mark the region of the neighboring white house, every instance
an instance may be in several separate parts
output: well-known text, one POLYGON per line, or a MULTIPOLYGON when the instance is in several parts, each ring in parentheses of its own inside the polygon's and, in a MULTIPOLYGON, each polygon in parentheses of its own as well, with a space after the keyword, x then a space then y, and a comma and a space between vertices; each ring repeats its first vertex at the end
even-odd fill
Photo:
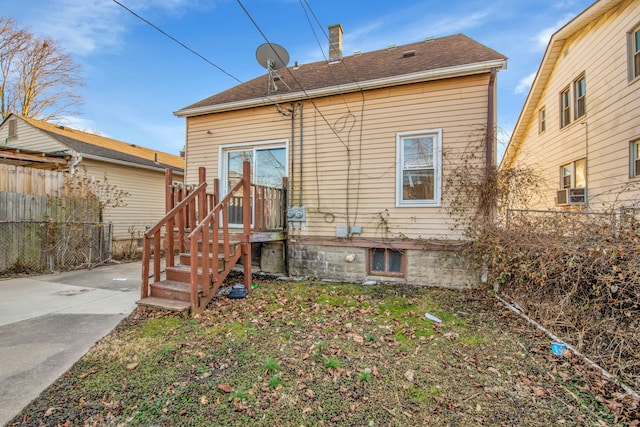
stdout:
POLYGON ((154 224, 165 215, 165 169, 172 169, 175 179, 181 183, 184 169, 184 158, 182 157, 58 125, 24 117, 11 113, 0 125, 0 162, 29 167, 43 168, 72 171, 86 171, 87 175, 101 181, 107 180, 109 184, 128 193, 124 200, 127 205, 114 208, 106 207, 103 213, 103 221, 114 223, 114 240, 129 240, 133 237, 139 238, 146 227, 154 224))
POLYGON ((502 168, 518 165, 532 166, 544 179, 542 198, 533 201, 534 207, 542 209, 575 208, 598 210, 636 205, 640 199, 640 3, 636 0, 600 0, 591 5, 552 36, 515 128, 501 164, 502 168))

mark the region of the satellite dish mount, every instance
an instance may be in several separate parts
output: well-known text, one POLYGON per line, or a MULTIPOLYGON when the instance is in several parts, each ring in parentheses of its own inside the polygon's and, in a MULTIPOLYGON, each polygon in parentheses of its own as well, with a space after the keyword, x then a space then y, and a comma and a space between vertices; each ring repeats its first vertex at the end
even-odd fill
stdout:
POLYGON ((290 90, 289 86, 283 80, 278 73, 279 70, 286 67, 289 61, 289 55, 284 47, 273 43, 266 43, 259 46, 256 52, 256 58, 258 62, 268 70, 268 93, 278 92, 278 88, 275 81, 280 81, 290 90))

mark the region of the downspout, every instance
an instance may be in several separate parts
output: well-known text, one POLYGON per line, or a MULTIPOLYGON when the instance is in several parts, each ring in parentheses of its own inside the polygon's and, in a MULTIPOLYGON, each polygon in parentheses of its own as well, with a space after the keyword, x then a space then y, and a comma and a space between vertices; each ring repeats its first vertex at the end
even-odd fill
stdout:
POLYGON ((487 123, 486 146, 486 175, 488 177, 494 164, 494 151, 495 129, 495 83, 497 71, 496 68, 491 68, 490 77, 488 88, 488 100, 487 123))
POLYGON ((82 160, 82 154, 78 154, 76 158, 76 159, 71 166, 70 170, 71 174, 74 174, 75 172, 76 167, 79 165, 82 160))
POLYGON ((581 123, 585 126, 585 208, 588 212, 589 198, 589 190, 588 181, 589 167, 588 163, 589 161, 589 138, 588 123, 586 120, 581 123))
MULTIPOLYGON (((486 144, 486 157, 485 180, 485 185, 495 186, 495 182, 492 181, 495 179, 494 172, 495 164, 494 160, 495 126, 495 84, 497 71, 495 67, 491 69, 488 87, 487 121, 486 144)), ((497 200, 490 199, 485 201, 486 206, 482 208, 486 223, 487 224, 491 223, 497 209, 497 200)))
POLYGON ((299 206, 302 207, 303 197, 302 198, 303 188, 303 175, 302 171, 303 165, 303 113, 302 102, 298 100, 299 118, 299 143, 300 147, 299 158, 299 165, 300 169, 299 180, 299 206))

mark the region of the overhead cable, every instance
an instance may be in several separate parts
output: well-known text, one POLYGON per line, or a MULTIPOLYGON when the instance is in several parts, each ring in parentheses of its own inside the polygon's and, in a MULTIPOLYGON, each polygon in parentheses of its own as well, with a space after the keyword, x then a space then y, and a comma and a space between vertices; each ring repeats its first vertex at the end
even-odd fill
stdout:
POLYGON ((194 54, 223 73, 240 83, 244 83, 242 81, 233 75, 211 61, 202 55, 186 45, 154 24, 138 14, 117 0, 111 0, 115 3, 162 34, 181 46, 190 52, 194 54))

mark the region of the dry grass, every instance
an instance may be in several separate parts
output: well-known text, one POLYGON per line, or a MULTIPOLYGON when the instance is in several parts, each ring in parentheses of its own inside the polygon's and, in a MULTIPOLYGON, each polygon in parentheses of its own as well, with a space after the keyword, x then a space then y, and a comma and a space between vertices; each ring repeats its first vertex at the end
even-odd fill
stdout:
POLYGON ((247 300, 216 299, 204 314, 189 320, 167 313, 137 311, 29 406, 9 425, 101 425, 121 426, 180 425, 380 426, 431 425, 612 425, 634 417, 629 405, 613 395, 617 390, 574 360, 561 359, 551 354, 548 340, 484 293, 387 286, 262 281, 247 300), (426 320, 425 312, 441 318, 442 324, 426 320))

